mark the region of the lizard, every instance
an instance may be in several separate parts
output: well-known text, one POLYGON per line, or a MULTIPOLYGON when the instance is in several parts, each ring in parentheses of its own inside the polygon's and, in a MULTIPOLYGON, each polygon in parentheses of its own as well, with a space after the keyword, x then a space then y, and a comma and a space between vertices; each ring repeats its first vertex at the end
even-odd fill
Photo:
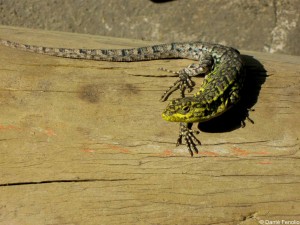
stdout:
POLYGON ((193 123, 199 123, 210 120, 222 114, 236 104, 240 99, 240 94, 245 77, 243 63, 239 51, 234 48, 218 44, 214 44, 200 41, 190 42, 176 42, 168 44, 161 44, 144 47, 125 49, 91 49, 61 48, 47 47, 23 44, 7 40, 0 39, 0 44, 10 47, 31 52, 60 57, 79 59, 85 59, 103 61, 128 62, 163 59, 182 58, 199 61, 197 64, 191 64, 175 73, 180 77, 161 97, 161 101, 166 101, 173 92, 180 89, 181 97, 171 100, 165 109, 162 114, 162 118, 167 121, 176 122, 180 123, 179 134, 176 145, 182 144, 182 139, 184 139, 191 156, 199 151, 196 144, 201 145, 201 142, 194 136, 200 132, 191 130, 193 123), (197 93, 190 97, 185 97, 184 93, 187 87, 190 93, 195 85, 191 78, 200 75, 205 75, 204 79, 197 93))

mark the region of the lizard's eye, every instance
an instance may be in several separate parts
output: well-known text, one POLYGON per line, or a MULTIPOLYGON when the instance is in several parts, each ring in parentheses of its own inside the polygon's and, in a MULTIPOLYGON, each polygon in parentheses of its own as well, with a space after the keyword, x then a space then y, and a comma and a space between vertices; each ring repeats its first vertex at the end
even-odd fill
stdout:
POLYGON ((190 107, 188 106, 184 106, 182 109, 183 111, 187 113, 188 111, 189 113, 190 107))

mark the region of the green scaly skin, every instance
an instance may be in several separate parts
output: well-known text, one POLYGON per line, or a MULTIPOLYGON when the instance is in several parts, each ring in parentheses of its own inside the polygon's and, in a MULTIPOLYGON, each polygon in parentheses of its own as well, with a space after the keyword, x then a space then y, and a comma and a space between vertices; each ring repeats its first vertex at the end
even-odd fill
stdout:
POLYGON ((182 144, 182 138, 184 138, 191 156, 193 156, 193 152, 198 154, 198 150, 195 143, 202 144, 195 136, 194 133, 199 133, 191 130, 192 123, 196 123, 207 121, 222 114, 236 104, 240 99, 240 92, 242 88, 245 76, 242 61, 240 55, 237 50, 232 49, 228 49, 227 53, 219 54, 215 52, 209 52, 213 57, 214 62, 212 66, 213 68, 205 77, 199 91, 192 97, 185 97, 172 100, 168 105, 162 114, 163 119, 173 122, 180 122, 180 130, 179 137, 177 141, 177 145, 182 144))

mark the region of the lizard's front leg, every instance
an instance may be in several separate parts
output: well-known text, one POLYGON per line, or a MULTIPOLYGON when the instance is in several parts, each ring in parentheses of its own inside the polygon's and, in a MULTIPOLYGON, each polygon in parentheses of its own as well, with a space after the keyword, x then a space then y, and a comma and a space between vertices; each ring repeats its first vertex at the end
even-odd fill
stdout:
POLYGON ((178 137, 176 146, 182 144, 182 138, 184 138, 186 145, 192 157, 194 153, 198 154, 198 150, 196 146, 195 142, 200 145, 201 145, 201 142, 196 138, 194 134, 199 134, 199 131, 195 131, 191 129, 193 124, 191 123, 183 123, 181 122, 180 124, 179 137, 178 137))
POLYGON ((170 70, 162 69, 162 70, 176 74, 179 76, 179 79, 170 87, 165 91, 161 98, 161 101, 166 101, 171 94, 175 91, 179 89, 181 93, 181 97, 185 97, 184 93, 187 88, 189 93, 190 92, 192 91, 195 84, 190 78, 201 74, 206 74, 210 72, 213 68, 213 59, 211 55, 209 54, 202 54, 199 58, 199 64, 192 64, 185 68, 177 72, 172 71, 170 70))

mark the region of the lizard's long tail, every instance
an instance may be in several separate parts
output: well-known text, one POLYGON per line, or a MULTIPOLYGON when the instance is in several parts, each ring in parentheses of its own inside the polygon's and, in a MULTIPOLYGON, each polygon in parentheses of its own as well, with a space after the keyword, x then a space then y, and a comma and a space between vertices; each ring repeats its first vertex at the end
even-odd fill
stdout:
POLYGON ((126 62, 135 61, 142 61, 158 59, 175 58, 194 58, 181 49, 186 46, 182 43, 176 43, 156 45, 146 47, 127 49, 82 49, 62 48, 58 48, 38 46, 33 45, 21 44, 16 42, 5 40, 0 39, 0 44, 6 46, 26 51, 60 57, 82 59, 86 59, 102 61, 122 61, 126 62))

